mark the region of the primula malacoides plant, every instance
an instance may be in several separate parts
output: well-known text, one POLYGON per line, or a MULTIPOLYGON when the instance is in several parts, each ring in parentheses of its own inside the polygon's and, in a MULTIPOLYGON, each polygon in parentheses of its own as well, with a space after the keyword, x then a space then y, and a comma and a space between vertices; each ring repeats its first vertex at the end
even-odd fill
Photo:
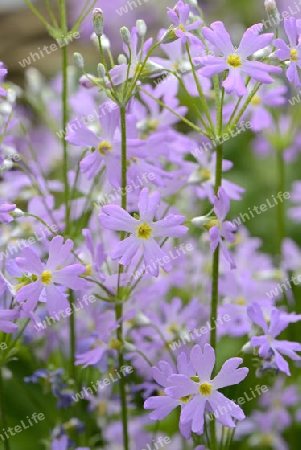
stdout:
POLYGON ((299 229, 301 210, 300 153, 301 18, 298 3, 276 5, 275 0, 258 0, 255 7, 262 12, 256 23, 246 28, 238 23, 240 4, 232 17, 220 6, 194 0, 166 2, 164 18, 160 2, 119 2, 58 0, 58 8, 44 0, 48 14, 45 18, 38 2, 25 1, 35 20, 40 20, 57 44, 61 70, 48 82, 33 65, 25 70, 25 89, 12 83, 6 61, 0 62, 0 162, 1 166, 0 211, 1 232, 0 389, 0 442, 5 450, 35 449, 56 450, 158 450, 166 447, 175 450, 298 449, 301 414, 301 328, 301 243, 299 229), (74 48, 82 42, 93 49, 86 56, 76 51, 73 66, 68 39, 71 35, 74 48), (146 7, 149 25, 143 20, 146 7), (119 29, 113 21, 126 24, 119 29), (90 31, 92 40, 84 42, 90 31))

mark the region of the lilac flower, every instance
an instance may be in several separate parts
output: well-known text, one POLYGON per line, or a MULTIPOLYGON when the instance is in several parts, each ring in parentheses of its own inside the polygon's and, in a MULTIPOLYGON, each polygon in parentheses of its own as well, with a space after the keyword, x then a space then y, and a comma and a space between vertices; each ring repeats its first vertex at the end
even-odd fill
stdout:
POLYGON ((68 265, 68 260, 72 256, 71 251, 73 247, 73 242, 69 239, 64 243, 63 236, 55 236, 49 244, 49 257, 46 264, 42 263, 38 255, 32 248, 28 247, 23 249, 23 257, 16 258, 17 264, 21 271, 26 273, 22 279, 17 280, 20 282, 17 288, 16 300, 22 304, 23 308, 26 312, 30 312, 34 310, 42 294, 45 294, 48 310, 50 314, 55 314, 60 310, 68 308, 69 304, 61 289, 57 285, 76 290, 82 290, 86 288, 87 282, 78 277, 86 271, 85 267, 79 264, 68 265))
POLYGON ((273 44, 279 48, 274 54, 282 61, 289 61, 289 63, 286 75, 290 83, 295 85, 297 87, 301 85, 300 77, 297 69, 301 69, 301 52, 300 31, 297 26, 297 21, 295 17, 291 17, 284 20, 284 26, 289 42, 289 46, 281 39, 276 39, 273 44))
POLYGON ((182 225, 185 220, 184 216, 170 214, 161 220, 154 221, 155 214, 160 202, 160 195, 157 190, 149 195, 149 190, 145 188, 140 191, 138 206, 140 215, 138 219, 134 218, 126 211, 116 205, 108 205, 103 208, 99 218, 101 225, 108 229, 130 233, 130 236, 118 243, 111 252, 111 258, 114 260, 119 259, 121 264, 125 265, 129 265, 131 261, 138 251, 141 246, 144 254, 144 261, 147 271, 151 274, 157 277, 159 273, 159 263, 167 271, 171 269, 170 260, 166 261, 164 252, 154 238, 177 237, 181 237, 186 234, 188 228, 182 225))
POLYGON ((17 319, 20 317, 20 313, 16 310, 6 309, 2 310, 0 310, 0 330, 5 333, 13 333, 18 330, 18 325, 12 322, 12 321, 17 319))
POLYGON ((175 35, 179 38, 182 44, 186 43, 188 38, 190 42, 197 45, 201 45, 201 41, 197 37, 193 35, 190 31, 200 28, 204 21, 199 20, 189 25, 189 20, 190 6, 186 4, 180 0, 173 9, 168 8, 168 15, 174 25, 173 31, 175 35))
MULTIPOLYGON (((78 124, 74 130, 71 126, 66 139, 71 145, 79 146, 92 147, 93 151, 81 161, 80 166, 82 172, 86 174, 87 178, 90 179, 96 176, 100 171, 105 167, 108 180, 115 187, 120 187, 120 173, 115 168, 120 164, 121 144, 120 134, 118 128, 120 117, 119 111, 114 102, 108 101, 103 104, 99 109, 99 120, 102 131, 101 138, 85 125, 83 123, 79 129, 78 124), (103 108, 107 110, 103 114, 103 108)), ((141 150, 132 151, 132 146, 136 147, 141 146, 141 141, 137 139, 131 140, 130 138, 127 142, 128 146, 128 153, 129 157, 141 157, 141 150)))
MULTIPOLYGON (((268 128, 272 126, 274 121, 271 112, 268 110, 283 105, 286 101, 285 97, 283 97, 287 92, 288 90, 286 86, 274 86, 271 88, 264 85, 259 88, 256 94, 251 101, 248 108, 246 112, 246 116, 248 117, 251 124, 251 129, 256 132, 268 128)), ((255 85, 254 83, 250 83, 248 87, 248 94, 250 94, 255 85)))
MULTIPOLYGON (((3 82, 6 75, 7 75, 8 71, 4 66, 4 65, 1 61, 0 63, 0 83, 2 83, 3 82)), ((4 88, 0 86, 0 102, 1 104, 2 100, 1 96, 2 97, 6 98, 7 96, 7 92, 4 88)))
POLYGON ((0 207, 0 222, 5 223, 9 223, 14 220, 10 213, 16 209, 16 205, 14 204, 1 204, 0 207))
POLYGON ((259 34, 263 27, 263 24, 255 24, 244 33, 244 34, 237 50, 233 45, 230 37, 222 22, 218 21, 211 24, 211 28, 203 27, 203 35, 209 42, 215 46, 218 51, 223 56, 207 56, 194 59, 196 63, 201 62, 205 66, 200 71, 202 76, 211 77, 226 70, 229 71, 227 78, 223 82, 223 86, 228 94, 234 92, 240 97, 247 93, 247 89, 242 75, 243 73, 249 76, 257 82, 268 84, 274 81, 268 73, 277 74, 281 72, 280 68, 257 61, 247 60, 252 54, 268 45, 273 37, 272 33, 259 34))
POLYGON ((232 358, 225 362, 217 376, 212 381, 211 376, 215 363, 215 355, 214 350, 209 344, 205 344, 203 352, 200 346, 196 345, 192 348, 190 356, 190 365, 186 365, 182 373, 169 375, 166 380, 167 372, 161 378, 162 382, 168 386, 163 390, 168 399, 155 401, 153 396, 145 402, 146 409, 158 407, 160 403, 168 405, 170 401, 170 407, 165 409, 156 409, 151 416, 154 420, 160 420, 168 414, 172 408, 172 401, 182 402, 180 420, 180 424, 184 426, 190 424, 191 431, 199 434, 203 434, 205 412, 206 410, 214 413, 217 420, 226 427, 234 427, 235 425, 233 418, 237 420, 243 420, 245 416, 241 408, 218 391, 218 389, 235 384, 239 383, 247 376, 248 368, 237 368, 244 361, 240 358, 232 358), (194 374, 191 375, 193 369, 194 374))
POLYGON ((251 321, 258 325, 263 330, 264 334, 260 336, 253 336, 250 342, 252 347, 259 347, 259 355, 262 357, 267 357, 271 348, 275 356, 275 361, 279 369, 288 375, 290 375, 289 366, 287 362, 282 355, 283 354, 294 360, 301 360, 301 357, 296 354, 296 351, 301 351, 301 344, 296 342, 290 342, 286 340, 276 340, 275 338, 287 327, 289 322, 286 317, 282 317, 280 310, 276 309, 272 311, 269 324, 265 320, 262 310, 258 303, 254 302, 254 304, 248 307, 248 315, 251 321))
POLYGON ((211 244, 210 243, 210 247, 214 252, 219 244, 226 259, 230 264, 231 269, 237 268, 234 260, 223 240, 223 237, 226 242, 233 243, 235 240, 235 236, 232 232, 236 231, 236 226, 229 221, 225 221, 226 216, 230 208, 230 200, 226 193, 224 189, 220 187, 218 193, 218 197, 215 196, 214 201, 214 211, 217 217, 217 224, 212 226, 209 231, 211 244))
POLYGON ((96 324, 97 328, 92 334, 92 335, 81 342, 80 348, 76 357, 76 365, 83 365, 83 369, 89 365, 94 365, 100 362, 106 353, 112 350, 115 354, 118 347, 118 342, 112 336, 119 326, 115 319, 114 311, 106 311, 99 316, 96 324))

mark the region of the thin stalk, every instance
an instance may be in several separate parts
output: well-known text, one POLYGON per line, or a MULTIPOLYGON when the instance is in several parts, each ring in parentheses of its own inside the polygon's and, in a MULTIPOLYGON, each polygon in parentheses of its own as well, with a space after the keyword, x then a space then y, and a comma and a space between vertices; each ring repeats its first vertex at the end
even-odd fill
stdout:
POLYGON ((200 134, 208 136, 208 134, 203 130, 199 127, 184 117, 177 113, 171 108, 166 105, 166 104, 155 97, 147 91, 140 87, 139 88, 140 90, 151 98, 155 101, 161 106, 163 107, 173 114, 189 126, 196 131, 198 131, 200 134))
MULTIPOLYGON (((126 193, 127 177, 127 158, 126 125, 126 112, 125 107, 121 106, 120 109, 121 124, 122 144, 121 170, 122 190, 124 194, 121 199, 122 207, 125 211, 127 207, 127 197, 126 193)), ((123 442, 124 450, 129 450, 128 424, 126 390, 125 379, 123 376, 119 382, 122 415, 123 435, 123 442)), ((123 305, 121 301, 115 305, 115 310, 116 322, 120 321, 120 325, 117 331, 117 338, 122 344, 123 340, 123 324, 120 320, 123 314, 123 305)), ((120 279, 123 272, 123 266, 119 264, 118 283, 118 291, 117 296, 119 301, 122 297, 122 293, 123 289, 120 285, 120 279)), ((121 347, 118 352, 118 359, 119 371, 124 364, 123 351, 121 347)), ((125 239, 125 232, 121 232, 121 240, 125 239)))
MULTIPOLYGON (((277 253, 280 258, 282 251, 282 244, 285 237, 285 210, 283 201, 278 201, 277 208, 277 213, 278 221, 277 219, 278 231, 278 240, 277 253)), ((285 193, 285 164, 283 156, 283 153, 281 149, 277 149, 276 154, 277 161, 278 183, 278 192, 285 193)))
POLYGON ((205 114, 212 130, 214 130, 214 126, 211 118, 208 106, 203 93, 201 85, 197 76, 197 75, 192 59, 190 51, 189 46, 190 45, 186 44, 186 48, 188 56, 191 66, 193 75, 196 85, 200 99, 202 107, 203 107, 205 114))
MULTIPOLYGON (((6 412, 5 410, 3 393, 4 394, 3 382, 2 367, 0 367, 0 403, 1 415, 3 427, 3 429, 7 430, 6 412)), ((10 445, 9 440, 5 435, 4 446, 5 450, 10 450, 10 445)))
MULTIPOLYGON (((212 271, 212 281, 211 302, 210 325, 211 325, 210 338, 210 344, 216 352, 216 343, 217 339, 215 323, 218 311, 218 300, 219 278, 219 245, 215 251, 213 256, 212 271)), ((216 158, 215 181, 215 195, 218 195, 218 190, 222 183, 222 167, 223 149, 222 145, 216 146, 216 158)), ((215 419, 210 422, 210 434, 211 450, 217 450, 217 444, 215 428, 215 419)))

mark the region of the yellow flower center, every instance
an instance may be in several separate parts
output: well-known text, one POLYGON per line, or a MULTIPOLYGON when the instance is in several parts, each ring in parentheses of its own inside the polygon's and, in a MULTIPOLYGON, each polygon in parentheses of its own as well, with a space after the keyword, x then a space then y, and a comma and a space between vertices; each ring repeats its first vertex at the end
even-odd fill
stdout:
POLYGON ((296 62, 297 60, 298 54, 298 50, 294 48, 293 47, 290 51, 290 57, 293 62, 296 62))
POLYGON ((175 323, 171 323, 169 327, 168 326, 168 330, 170 333, 174 333, 178 332, 179 328, 177 324, 175 323))
POLYGON ((91 276, 93 271, 92 268, 93 267, 89 264, 87 265, 86 266, 86 270, 84 275, 87 276, 91 276))
POLYGON ((187 396, 181 397, 180 400, 181 401, 185 404, 187 404, 190 400, 192 396, 193 395, 189 395, 187 396))
POLYGON ((112 145, 107 141, 102 141, 98 146, 98 151, 101 155, 105 155, 108 152, 112 150, 112 145))
POLYGON ((50 271, 46 270, 47 271, 43 271, 41 275, 41 282, 44 284, 49 285, 53 277, 52 273, 50 271))
POLYGON ((236 304, 238 305, 245 306, 246 304, 246 302, 244 298, 241 297, 237 299, 236 304))
POLYGON ((242 66, 242 62, 240 56, 235 54, 231 54, 227 59, 227 64, 231 66, 232 68, 236 69, 241 66, 242 66))
POLYGON ((203 382, 205 383, 200 384, 199 388, 201 395, 206 396, 211 394, 212 388, 213 385, 207 382, 203 382))
POLYGON ((257 106, 261 103, 261 99, 260 99, 259 95, 256 95, 252 98, 251 103, 253 106, 257 106))
POLYGON ((137 237, 138 237, 142 239, 148 240, 150 237, 152 233, 152 229, 148 224, 144 223, 136 227, 137 231, 137 237))
POLYGON ((271 434, 267 434, 263 436, 261 440, 261 444, 268 446, 271 446, 273 443, 273 436, 271 434))
POLYGON ((206 169, 200 169, 199 172, 202 179, 202 180, 206 181, 211 179, 211 174, 210 170, 206 169))

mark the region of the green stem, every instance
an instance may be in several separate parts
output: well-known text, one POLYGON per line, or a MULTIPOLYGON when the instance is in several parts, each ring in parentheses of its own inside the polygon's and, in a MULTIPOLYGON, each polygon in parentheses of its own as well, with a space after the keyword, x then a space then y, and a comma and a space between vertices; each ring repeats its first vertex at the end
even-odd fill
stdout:
MULTIPOLYGON (((126 193, 127 177, 127 153, 126 130, 126 111, 124 106, 120 107, 122 142, 121 174, 123 196, 121 200, 123 210, 126 210, 127 206, 127 197, 126 193)), ((128 424, 127 409, 126 390, 125 377, 121 377, 119 384, 122 414, 123 436, 123 440, 124 450, 129 450, 128 424)), ((118 302, 115 306, 115 311, 116 321, 120 321, 123 314, 123 304, 118 302)), ((120 278, 123 272, 123 266, 119 264, 118 283, 118 291, 117 296, 119 301, 122 297, 122 287, 120 287, 120 278)), ((117 338, 122 344, 123 340, 123 325, 121 320, 118 330, 117 328, 117 338)), ((121 347, 118 352, 118 357, 119 371, 124 364, 123 351, 121 347)), ((125 239, 125 232, 121 232, 121 240, 125 239)))
MULTIPOLYGON (((277 205, 278 227, 278 240, 277 253, 280 258, 282 251, 282 244, 285 237, 285 210, 283 200, 281 201, 279 200, 277 205)), ((283 153, 281 149, 277 149, 276 157, 277 157, 278 182, 278 192, 285 193, 285 163, 283 157, 283 153)))
MULTIPOLYGON (((76 383, 76 368, 75 361, 76 345, 75 318, 75 314, 71 314, 69 318, 70 336, 70 372, 73 379, 76 383)), ((73 304, 74 306, 74 298, 73 291, 70 290, 70 295, 69 300, 70 304, 70 308, 74 311, 73 304)))
POLYGON ((203 130, 199 127, 184 117, 177 113, 171 108, 169 107, 163 102, 157 98, 155 97, 147 91, 145 90, 141 87, 139 87, 139 91, 140 90, 151 98, 155 101, 161 106, 166 109, 177 117, 183 122, 196 131, 198 131, 200 134, 208 136, 208 134, 203 130))
POLYGON ((193 75, 196 85, 201 103, 201 104, 203 108, 209 124, 212 130, 214 130, 214 126, 211 118, 208 106, 203 93, 202 88, 197 75, 192 59, 190 52, 189 46, 190 45, 186 44, 186 48, 188 56, 192 70, 193 75))
MULTIPOLYGON (((218 300, 219 278, 219 245, 215 251, 213 256, 212 273, 212 280, 211 303, 210 326, 211 326, 210 337, 210 344, 216 352, 216 346, 217 338, 215 322, 218 312, 218 300)), ((222 167, 223 149, 222 145, 218 145, 216 149, 216 160, 215 183, 215 195, 218 195, 218 190, 222 183, 222 167)), ((211 450, 217 450, 217 443, 215 429, 215 420, 210 421, 210 432, 211 450)))
MULTIPOLYGON (((2 367, 0 367, 0 404, 2 423, 3 425, 3 429, 7 430, 7 426, 5 409, 4 402, 4 398, 3 394, 4 394, 3 382, 2 367)), ((5 436, 4 444, 5 450, 10 450, 10 446, 8 438, 5 436)))

